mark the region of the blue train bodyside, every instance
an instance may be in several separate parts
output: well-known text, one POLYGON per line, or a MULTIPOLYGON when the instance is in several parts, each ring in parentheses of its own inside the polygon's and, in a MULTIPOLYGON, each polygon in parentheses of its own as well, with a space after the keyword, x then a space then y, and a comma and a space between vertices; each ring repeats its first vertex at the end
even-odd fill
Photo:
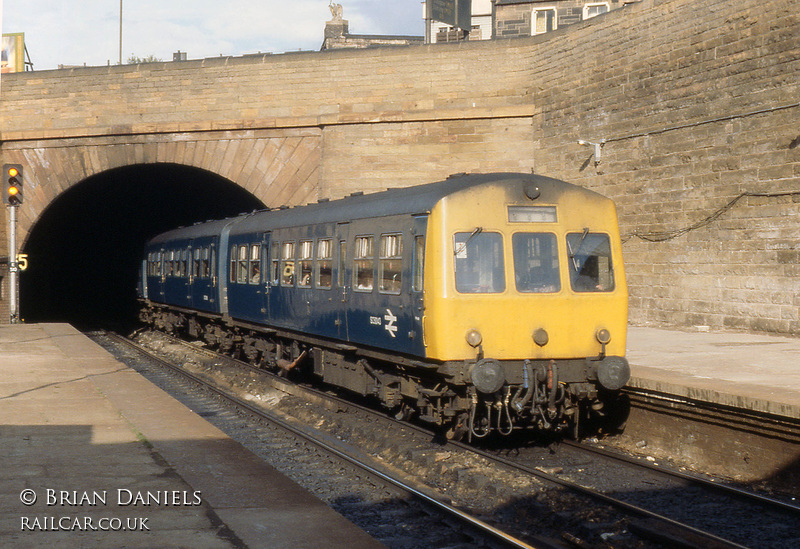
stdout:
POLYGON ((154 302, 226 318, 384 350, 416 357, 425 357, 422 333, 422 255, 428 212, 443 196, 464 187, 483 183, 483 178, 467 181, 448 181, 372 195, 364 195, 288 209, 260 212, 169 231, 152 239, 146 246, 140 297, 154 302))

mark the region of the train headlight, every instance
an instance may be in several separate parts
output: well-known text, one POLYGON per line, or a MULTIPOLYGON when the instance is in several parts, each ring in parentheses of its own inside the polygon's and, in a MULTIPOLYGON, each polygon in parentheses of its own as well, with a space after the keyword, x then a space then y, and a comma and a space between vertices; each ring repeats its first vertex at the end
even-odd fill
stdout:
POLYGON ((538 346, 542 347, 546 345, 549 341, 549 335, 545 329, 539 328, 534 331, 532 335, 534 341, 538 346))
POLYGON ((485 394, 494 394, 502 388, 505 382, 505 376, 503 368, 497 360, 489 359, 482 359, 472 366, 469 372, 470 378, 473 384, 478 391, 485 394))
POLYGON ((473 329, 466 332, 466 340, 469 345, 473 347, 478 347, 482 342, 482 336, 479 331, 473 329))
POLYGON ((619 357, 607 357, 600 361, 597 367, 597 377, 600 384, 606 389, 615 391, 620 389, 630 380, 630 370, 628 362, 625 358, 619 357))
POLYGON ((608 344, 611 339, 611 334, 607 329, 601 328, 596 333, 596 338, 598 342, 604 345, 608 344))

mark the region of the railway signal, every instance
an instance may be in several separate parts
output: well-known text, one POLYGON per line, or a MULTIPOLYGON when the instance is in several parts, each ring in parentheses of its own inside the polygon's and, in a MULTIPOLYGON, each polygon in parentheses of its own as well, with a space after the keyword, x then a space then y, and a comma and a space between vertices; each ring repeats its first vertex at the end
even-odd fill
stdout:
POLYGON ((11 206, 19 206, 23 201, 23 167, 19 164, 5 164, 3 170, 4 175, 3 196, 4 203, 11 206))

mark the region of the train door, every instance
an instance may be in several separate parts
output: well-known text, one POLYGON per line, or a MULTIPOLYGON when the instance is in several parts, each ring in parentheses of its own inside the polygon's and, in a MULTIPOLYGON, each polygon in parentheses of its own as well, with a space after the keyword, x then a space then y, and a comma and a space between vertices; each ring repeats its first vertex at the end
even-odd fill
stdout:
POLYGON ((257 322, 263 317, 264 291, 261 254, 262 244, 260 235, 244 234, 229 237, 228 297, 229 314, 233 318, 257 322))
POLYGON ((348 257, 348 248, 350 225, 349 223, 338 223, 335 233, 336 281, 335 285, 336 295, 333 301, 338 301, 338 305, 335 309, 335 317, 334 322, 336 326, 339 339, 344 340, 349 340, 348 319, 347 311, 349 307, 351 287, 351 280, 352 272, 349 266, 348 257))
POLYGON ((260 254, 261 264, 261 283, 259 291, 259 296, 261 316, 265 320, 269 318, 270 305, 271 281, 270 245, 271 241, 271 233, 267 232, 262 235, 260 244, 261 250, 260 254))
POLYGON ((411 276, 412 330, 409 334, 413 353, 424 356, 425 352, 423 338, 424 294, 424 282, 425 278, 424 267, 427 221, 427 216, 418 216, 413 219, 411 235, 412 239, 411 266, 411 276))
POLYGON ((200 240, 193 240, 190 246, 190 259, 189 274, 191 301, 191 306, 197 309, 207 311, 215 311, 215 291, 214 284, 215 280, 211 276, 211 251, 209 242, 200 240))
POLYGON ((211 295, 210 300, 211 306, 211 310, 215 312, 220 312, 220 289, 217 258, 217 245, 215 240, 209 245, 208 261, 209 263, 208 268, 210 280, 210 287, 211 295))
POLYGON ((158 255, 157 263, 158 267, 155 287, 156 285, 155 299, 161 302, 165 302, 165 289, 166 273, 165 256, 166 252, 163 246, 157 251, 158 255))

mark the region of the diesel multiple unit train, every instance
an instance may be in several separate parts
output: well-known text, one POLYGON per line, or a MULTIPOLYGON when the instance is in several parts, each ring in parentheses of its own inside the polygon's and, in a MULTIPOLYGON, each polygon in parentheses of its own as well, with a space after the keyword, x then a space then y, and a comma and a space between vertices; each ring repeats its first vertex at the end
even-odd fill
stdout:
POLYGON ((518 429, 564 430, 601 409, 630 378, 626 358, 627 294, 615 206, 611 200, 583 188, 536 174, 454 175, 444 181, 296 207, 259 212, 172 230, 147 242, 139 284, 142 320, 160 329, 203 339, 210 345, 271 369, 306 371, 333 385, 377 399, 400 416, 412 416, 439 425, 452 437, 484 437, 493 431, 507 435, 518 429))

